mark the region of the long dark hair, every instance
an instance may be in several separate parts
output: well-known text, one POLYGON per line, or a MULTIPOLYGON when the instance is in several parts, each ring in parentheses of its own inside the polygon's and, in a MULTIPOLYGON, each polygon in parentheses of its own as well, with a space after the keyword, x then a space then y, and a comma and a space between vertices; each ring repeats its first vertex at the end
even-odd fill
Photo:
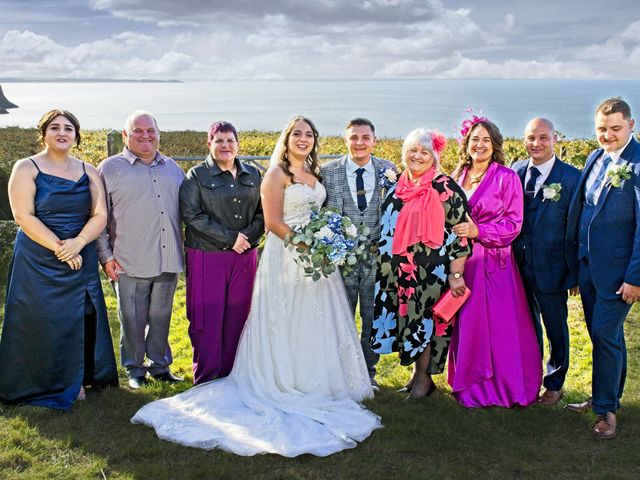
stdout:
POLYGON ((469 168, 472 164, 472 160, 468 153, 468 146, 470 138, 475 130, 479 126, 483 126, 488 132, 491 140, 493 151, 491 161, 505 166, 505 155, 503 149, 503 138, 497 126, 490 121, 485 119, 474 124, 463 138, 458 149, 458 155, 459 161, 452 175, 453 178, 458 179, 465 168, 469 168))
POLYGON ((294 179, 294 174, 290 171, 291 164, 288 158, 288 140, 292 131, 294 130, 295 124, 299 121, 303 121, 309 125, 313 133, 314 139, 314 143, 312 149, 305 162, 308 168, 309 172, 313 174, 317 179, 321 180, 319 163, 318 158, 318 149, 319 133, 313 122, 309 119, 301 115, 295 115, 288 123, 285 127, 276 143, 271 159, 271 165, 277 165, 284 171, 286 175, 290 177, 292 183, 296 183, 294 179))

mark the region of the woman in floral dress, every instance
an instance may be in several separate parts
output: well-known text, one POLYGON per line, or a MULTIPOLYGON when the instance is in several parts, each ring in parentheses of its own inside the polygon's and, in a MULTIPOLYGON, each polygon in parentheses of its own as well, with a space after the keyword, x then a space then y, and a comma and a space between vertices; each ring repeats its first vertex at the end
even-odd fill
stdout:
POLYGON ((468 209, 465 196, 453 179, 439 171, 439 156, 446 143, 445 137, 436 131, 417 129, 408 134, 402 148, 402 162, 406 169, 388 190, 381 207, 381 235, 379 246, 378 266, 372 337, 372 348, 377 353, 398 352, 401 365, 413 365, 413 373, 406 387, 413 399, 430 395, 436 388, 431 375, 443 372, 452 329, 451 325, 433 318, 432 308, 448 287, 454 296, 463 295, 466 288, 462 275, 465 261, 471 250, 467 241, 456 236, 452 230, 453 226, 465 220, 468 209))

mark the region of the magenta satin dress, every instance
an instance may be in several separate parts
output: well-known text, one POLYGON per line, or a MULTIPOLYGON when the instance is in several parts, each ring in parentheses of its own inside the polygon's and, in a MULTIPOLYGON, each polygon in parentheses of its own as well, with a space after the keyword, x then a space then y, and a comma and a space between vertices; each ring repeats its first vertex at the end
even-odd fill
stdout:
MULTIPOLYGON (((523 194, 520 180, 513 170, 493 162, 479 185, 469 199, 471 214, 478 227, 479 235, 474 241, 472 256, 467 259, 464 274, 465 282, 473 293, 460 311, 457 325, 452 336, 449 356, 448 381, 459 404, 466 407, 500 406, 504 407, 527 406, 537 401, 542 378, 542 361, 523 286, 510 245, 520 232, 523 219, 523 194)), ((464 181, 465 171, 459 182, 464 181)))

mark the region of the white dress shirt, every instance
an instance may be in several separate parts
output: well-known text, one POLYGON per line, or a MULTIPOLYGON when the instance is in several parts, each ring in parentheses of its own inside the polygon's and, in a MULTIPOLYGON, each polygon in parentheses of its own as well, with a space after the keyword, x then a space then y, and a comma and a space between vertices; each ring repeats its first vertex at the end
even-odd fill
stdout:
POLYGON ((375 168, 371 159, 362 167, 359 166, 351 160, 349 155, 346 162, 346 174, 348 185, 354 202, 357 206, 357 200, 356 175, 355 171, 360 168, 364 168, 363 179, 366 199, 368 204, 371 200, 375 188, 376 176, 375 168))
POLYGON ((631 141, 632 136, 631 134, 624 147, 610 153, 604 151, 594 163, 590 171, 587 179, 585 183, 585 192, 588 192, 591 187, 594 183, 603 164, 605 158, 608 154, 612 160, 609 164, 605 173, 604 179, 598 189, 594 193, 594 204, 597 204, 600 195, 607 181, 607 174, 617 163, 622 153, 631 141))
POLYGON ((555 163, 556 158, 555 154, 551 159, 539 165, 534 164, 530 158, 527 168, 524 181, 525 187, 531 177, 531 168, 535 167, 541 173, 536 180, 535 186, 535 190, 534 196, 538 194, 539 189, 544 185, 555 163))

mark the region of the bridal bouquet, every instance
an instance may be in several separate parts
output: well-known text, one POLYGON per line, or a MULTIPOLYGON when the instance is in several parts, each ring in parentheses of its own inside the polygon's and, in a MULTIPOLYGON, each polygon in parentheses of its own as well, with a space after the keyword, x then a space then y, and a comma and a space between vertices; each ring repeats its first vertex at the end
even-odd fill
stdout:
POLYGON ((368 255, 365 243, 370 229, 364 225, 356 227, 348 217, 341 215, 326 207, 319 209, 314 205, 311 209, 309 223, 303 226, 295 227, 292 235, 285 237, 285 246, 295 245, 303 242, 307 247, 300 246, 295 249, 299 254, 296 262, 303 266, 306 276, 311 276, 314 281, 319 280, 322 276, 326 277, 336 271, 337 267, 341 267, 343 275, 348 274, 357 262, 366 259, 368 255))

